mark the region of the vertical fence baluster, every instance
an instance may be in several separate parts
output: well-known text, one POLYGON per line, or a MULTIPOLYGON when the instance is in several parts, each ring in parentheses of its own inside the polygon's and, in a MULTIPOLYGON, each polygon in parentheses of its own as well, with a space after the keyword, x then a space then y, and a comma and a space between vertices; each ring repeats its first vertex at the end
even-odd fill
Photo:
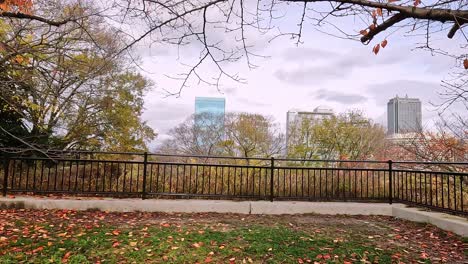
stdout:
POLYGON ((188 165, 189 169, 189 174, 188 189, 188 193, 192 194, 190 193, 192 193, 192 188, 191 190, 192 186, 192 165, 188 165))
POLYGON ((8 157, 5 157, 4 160, 4 165, 3 163, 4 168, 4 172, 3 187, 3 196, 6 196, 7 194, 7 189, 9 173, 9 167, 10 161, 8 157))
POLYGON ((464 212, 464 200, 463 187, 463 183, 464 177, 462 174, 460 177, 460 198, 461 198, 460 202, 461 212, 464 212))
POLYGON ((389 204, 392 204, 393 200, 393 190, 392 186, 393 180, 392 174, 393 176, 392 160, 389 160, 388 163, 389 181, 389 204))
POLYGON ((456 190, 457 189, 456 186, 456 175, 453 175, 453 183, 454 199, 454 210, 457 211, 457 205, 456 190))
POLYGON ((274 176, 275 162, 274 157, 271 157, 270 164, 270 201, 273 202, 274 200, 274 176))
POLYGON ((14 158, 12 163, 13 163, 11 167, 12 167, 12 171, 11 184, 10 189, 13 190, 15 189, 16 179, 16 161, 14 158))
POLYGON ((182 187, 182 193, 187 193, 185 189, 186 183, 186 166, 184 163, 183 168, 182 187))
POLYGON ((441 196, 442 208, 445 208, 444 199, 444 179, 443 175, 439 175, 441 176, 441 196))
POLYGON ((447 179, 447 208, 450 209, 450 197, 451 199, 450 194, 450 175, 443 175, 448 177, 446 177, 447 179))
POLYGON ((148 153, 146 152, 144 152, 144 156, 143 171, 143 175, 142 192, 142 198, 143 200, 146 199, 146 187, 147 181, 146 183, 147 173, 147 169, 148 157, 148 153))

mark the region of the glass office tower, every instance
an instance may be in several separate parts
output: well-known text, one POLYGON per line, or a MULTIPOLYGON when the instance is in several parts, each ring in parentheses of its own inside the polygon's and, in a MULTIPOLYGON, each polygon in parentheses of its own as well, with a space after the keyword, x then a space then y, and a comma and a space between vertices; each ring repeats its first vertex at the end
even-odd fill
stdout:
POLYGON ((224 98, 204 97, 196 97, 195 100, 195 114, 198 115, 203 113, 207 113, 216 116, 224 116, 225 114, 225 100, 224 98))
POLYGON ((198 132, 196 132, 196 139, 200 146, 209 145, 212 143, 211 141, 218 136, 222 138, 224 133, 225 111, 225 98, 200 97, 195 97, 195 124, 198 132), (205 133, 210 130, 213 133, 205 133))
POLYGON ((388 133, 389 135, 396 134, 413 133, 417 133, 422 131, 422 125, 421 102, 418 98, 408 98, 408 96, 402 98, 397 96, 394 98, 390 99, 387 105, 388 110, 387 111, 388 133))

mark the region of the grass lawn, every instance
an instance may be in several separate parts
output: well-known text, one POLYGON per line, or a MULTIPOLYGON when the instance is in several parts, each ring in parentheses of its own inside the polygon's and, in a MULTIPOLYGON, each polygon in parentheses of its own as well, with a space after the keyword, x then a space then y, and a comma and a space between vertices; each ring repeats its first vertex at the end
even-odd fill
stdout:
POLYGON ((111 213, 96 211, 38 210, 10 210, 0 210, 0 263, 198 263, 402 263, 467 263, 467 252, 463 252, 467 241, 463 241, 460 237, 432 226, 399 220, 389 217, 361 216, 324 216, 320 215, 274 216, 265 216, 222 214, 168 214, 146 213, 111 213))

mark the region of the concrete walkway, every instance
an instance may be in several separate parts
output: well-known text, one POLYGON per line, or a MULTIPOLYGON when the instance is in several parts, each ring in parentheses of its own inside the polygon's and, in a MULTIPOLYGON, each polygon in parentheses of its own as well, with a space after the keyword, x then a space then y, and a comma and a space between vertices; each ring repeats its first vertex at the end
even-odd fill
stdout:
POLYGON ((381 215, 392 216, 412 221, 430 223, 442 229, 453 232, 468 238, 468 222, 466 218, 459 217, 442 213, 429 212, 416 208, 409 208, 402 204, 368 203, 344 202, 303 202, 281 201, 270 202, 266 201, 239 201, 217 200, 174 200, 152 199, 147 200, 135 199, 114 199, 110 198, 96 199, 84 198, 80 200, 76 199, 55 199, 23 196, 13 198, 5 197, 0 198, 0 208, 37 209, 58 209, 114 211, 119 212, 142 211, 146 212, 187 213, 199 213, 204 212, 250 214, 325 214, 334 215, 338 214, 355 215, 381 215))

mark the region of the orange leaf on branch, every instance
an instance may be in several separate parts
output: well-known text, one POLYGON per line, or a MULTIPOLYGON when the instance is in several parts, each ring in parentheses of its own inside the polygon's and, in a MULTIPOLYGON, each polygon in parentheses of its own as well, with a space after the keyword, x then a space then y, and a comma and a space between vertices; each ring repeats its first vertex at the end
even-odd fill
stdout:
MULTIPOLYGON (((379 16, 383 16, 383 13, 381 8, 377 8, 376 11, 377 15, 379 16)), ((419 0, 415 0, 417 1, 419 0)))
POLYGON ((370 30, 374 30, 376 27, 376 25, 375 24, 371 24, 369 27, 370 30))
POLYGON ((468 69, 468 59, 465 59, 463 63, 464 64, 464 68, 467 69, 468 69))
POLYGON ((417 5, 421 4, 421 0, 414 0, 414 6, 419 6, 417 5))
POLYGON ((380 49, 380 44, 376 44, 378 45, 374 46, 373 50, 373 54, 374 53, 377 55, 380 49))
POLYGON ((385 48, 387 45, 388 41, 386 39, 382 41, 381 44, 382 48, 385 48))
POLYGON ((368 34, 367 30, 362 30, 361 29, 360 34, 365 36, 366 35, 368 34))

